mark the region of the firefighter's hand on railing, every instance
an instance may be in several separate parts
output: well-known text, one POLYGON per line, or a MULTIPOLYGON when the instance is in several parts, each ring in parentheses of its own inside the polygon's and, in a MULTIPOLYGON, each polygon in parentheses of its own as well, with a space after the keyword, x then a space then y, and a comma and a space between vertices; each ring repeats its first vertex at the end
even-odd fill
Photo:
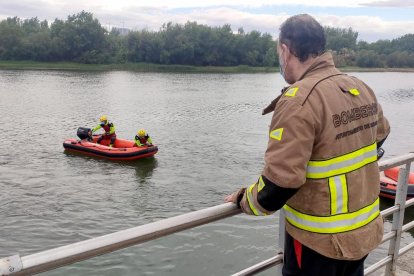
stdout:
POLYGON ((240 207, 240 202, 242 199, 246 189, 244 188, 242 188, 237 191, 225 197, 225 201, 227 202, 231 202, 236 204, 239 209, 240 207))

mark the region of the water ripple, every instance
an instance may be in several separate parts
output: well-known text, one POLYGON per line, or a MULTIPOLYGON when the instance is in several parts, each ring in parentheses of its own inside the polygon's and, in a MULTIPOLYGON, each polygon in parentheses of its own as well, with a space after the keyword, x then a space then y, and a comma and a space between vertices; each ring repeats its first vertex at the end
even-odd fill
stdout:
POLYGON ((390 91, 385 95, 381 96, 388 101, 396 103, 403 103, 407 104, 412 102, 413 100, 414 102, 414 86, 413 88, 401 89, 394 89, 390 91))

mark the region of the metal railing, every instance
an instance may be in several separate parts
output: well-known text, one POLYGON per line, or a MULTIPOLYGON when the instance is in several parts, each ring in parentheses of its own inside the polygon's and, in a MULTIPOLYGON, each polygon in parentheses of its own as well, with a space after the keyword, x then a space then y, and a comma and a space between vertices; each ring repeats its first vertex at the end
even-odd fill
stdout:
POLYGON ((382 216, 386 217, 392 214, 393 215, 391 231, 383 236, 382 243, 390 240, 388 251, 388 256, 379 261, 366 269, 365 268, 364 275, 370 275, 385 265, 385 276, 395 275, 397 261, 398 257, 406 253, 411 249, 414 248, 414 242, 400 249, 401 234, 407 231, 414 227, 414 221, 404 225, 403 224, 405 209, 414 204, 414 199, 407 200, 406 202, 407 194, 409 173, 410 174, 411 163, 414 159, 414 154, 410 152, 410 154, 392 159, 386 160, 380 163, 380 172, 396 166, 405 165, 405 167, 400 169, 398 177, 398 182, 394 206, 381 212, 382 216))
MULTIPOLYGON (((166 219, 87 240, 21 257, 16 255, 0 259, 0 275, 23 275, 34 274, 53 269, 124 248, 152 240, 178 232, 239 214, 240 210, 232 203, 227 203, 166 219)), ((381 212, 382 217, 393 215, 392 230, 383 236, 382 242, 390 241, 388 256, 364 270, 365 275, 371 274, 380 268, 386 265, 385 275, 393 275, 396 268, 396 261, 399 256, 414 248, 414 242, 400 249, 401 234, 414 227, 414 221, 403 226, 404 212, 405 208, 414 204, 414 199, 406 201, 407 189, 407 181, 410 170, 411 163, 414 159, 414 153, 405 155, 380 162, 380 171, 397 166, 406 165, 400 171, 398 182, 398 189, 394 206, 381 212)), ((281 212, 279 227, 279 252, 276 256, 241 271, 232 275, 254 275, 271 267, 281 264, 283 260, 284 218, 281 212)), ((282 266, 278 266, 279 274, 282 266)))

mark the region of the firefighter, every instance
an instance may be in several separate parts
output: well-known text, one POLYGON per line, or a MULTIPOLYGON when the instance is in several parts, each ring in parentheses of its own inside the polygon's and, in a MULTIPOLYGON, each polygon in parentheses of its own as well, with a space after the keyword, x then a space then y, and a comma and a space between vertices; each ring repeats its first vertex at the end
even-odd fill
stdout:
POLYGON ((150 136, 148 135, 144 129, 141 129, 137 131, 137 134, 134 139, 135 141, 136 146, 152 146, 152 140, 150 136))
POLYGON ((92 133, 102 128, 105 132, 98 138, 97 143, 100 144, 103 139, 108 140, 110 140, 109 147, 113 147, 116 137, 115 128, 114 124, 111 122, 109 122, 106 115, 104 115, 100 117, 100 124, 99 124, 91 130, 92 133))
POLYGON ((235 203, 246 214, 259 216, 268 215, 282 208, 285 214, 286 222, 283 275, 363 275, 364 261, 369 252, 379 245, 383 236, 383 220, 380 214, 379 203, 379 172, 377 158, 377 152, 391 130, 372 89, 359 79, 342 73, 335 67, 331 53, 325 51, 326 40, 322 26, 312 17, 306 14, 291 16, 281 25, 277 48, 281 74, 289 86, 278 100, 273 101, 273 115, 270 128, 264 168, 256 183, 235 192, 226 197, 225 201, 235 203))

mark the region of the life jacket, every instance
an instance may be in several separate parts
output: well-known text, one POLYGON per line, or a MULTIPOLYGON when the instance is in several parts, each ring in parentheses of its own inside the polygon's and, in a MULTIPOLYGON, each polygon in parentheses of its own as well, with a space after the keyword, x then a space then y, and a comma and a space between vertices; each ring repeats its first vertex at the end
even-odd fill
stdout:
POLYGON ((105 134, 108 135, 112 135, 108 133, 110 133, 110 129, 113 127, 113 123, 108 123, 103 126, 101 127, 105 130, 105 134))
POLYGON ((135 139, 140 141, 141 144, 146 144, 148 140, 149 136, 148 133, 146 136, 142 137, 141 137, 137 135, 136 134, 135 139))

